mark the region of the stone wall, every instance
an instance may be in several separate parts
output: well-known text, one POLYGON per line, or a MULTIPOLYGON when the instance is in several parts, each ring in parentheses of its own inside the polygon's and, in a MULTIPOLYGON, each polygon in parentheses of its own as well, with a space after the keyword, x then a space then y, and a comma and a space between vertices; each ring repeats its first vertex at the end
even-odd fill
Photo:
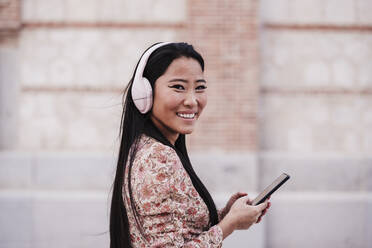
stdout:
POLYGON ((278 174, 284 170, 293 176, 277 201, 273 201, 274 206, 267 223, 267 247, 369 247, 371 243, 371 191, 370 178, 372 170, 371 147, 372 124, 371 120, 372 68, 372 19, 365 9, 372 9, 371 1, 277 1, 263 0, 261 4, 261 58, 260 131, 260 154, 259 159, 260 187, 264 187, 278 174))
POLYGON ((0 149, 8 149, 17 148, 17 132, 18 116, 17 112, 18 108, 19 76, 19 60, 18 37, 21 24, 20 11, 20 2, 17 0, 4 0, 0 2, 0 149))
POLYGON ((372 129, 372 36, 371 1, 367 0, 301 0, 270 0, 196 1, 192 0, 130 1, 112 0, 96 1, 25 0, 0 0, 0 247, 108 247, 109 194, 115 171, 122 93, 143 50, 155 42, 170 40, 191 42, 205 59, 208 88, 208 104, 195 132, 187 140, 191 159, 196 170, 211 192, 218 206, 222 206, 231 193, 245 190, 253 197, 283 171, 293 176, 272 198, 272 207, 260 225, 253 226, 250 230, 236 232, 224 241, 224 247, 370 247, 372 230, 371 195, 372 156, 371 151, 372 129))
MULTIPOLYGON (((206 182, 220 207, 229 194, 239 189, 254 191, 257 184, 257 138, 258 52, 257 25, 258 1, 167 1, 56 1, 27 0, 21 2, 22 23, 15 50, 18 54, 17 71, 9 75, 18 77, 18 100, 9 103, 18 117, 15 125, 9 125, 16 135, 13 148, 0 152, 1 185, 0 198, 2 205, 1 223, 15 223, 2 226, 3 234, 0 238, 0 246, 13 247, 103 247, 108 245, 108 232, 109 192, 113 177, 117 150, 122 93, 143 50, 155 42, 170 40, 192 42, 206 59, 206 76, 209 83, 209 104, 202 118, 197 132, 187 140, 196 169, 206 182), (219 181, 224 175, 230 182, 226 188, 219 181), (214 177, 210 177, 209 170, 215 170, 214 177), (24 227, 18 232, 20 224, 24 227)), ((248 232, 239 232, 224 242, 226 246, 247 241, 261 248, 264 243, 264 224, 248 232)))

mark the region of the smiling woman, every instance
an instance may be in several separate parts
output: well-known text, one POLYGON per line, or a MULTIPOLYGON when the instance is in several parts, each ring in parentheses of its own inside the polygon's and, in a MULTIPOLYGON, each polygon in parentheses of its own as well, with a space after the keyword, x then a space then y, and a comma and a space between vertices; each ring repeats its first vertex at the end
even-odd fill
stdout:
POLYGON ((190 45, 185 43, 158 43, 151 47, 144 53, 126 90, 121 126, 121 141, 112 198, 110 217, 110 248, 137 247, 221 247, 223 239, 237 229, 247 229, 254 223, 258 223, 270 204, 266 202, 256 206, 251 206, 251 201, 246 197, 246 193, 237 193, 232 196, 224 208, 218 211, 210 194, 192 168, 185 144, 185 135, 193 132, 196 123, 207 103, 207 84, 204 78, 204 61, 200 54, 190 45))

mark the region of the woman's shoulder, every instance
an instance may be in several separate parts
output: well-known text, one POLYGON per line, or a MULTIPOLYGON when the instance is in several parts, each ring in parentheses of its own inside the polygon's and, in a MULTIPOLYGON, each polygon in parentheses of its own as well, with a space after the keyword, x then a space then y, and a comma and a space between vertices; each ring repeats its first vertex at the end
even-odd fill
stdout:
POLYGON ((144 167, 149 169, 153 169, 161 167, 166 166, 168 170, 172 169, 179 165, 180 161, 176 152, 173 148, 163 144, 155 139, 146 135, 142 135, 139 141, 138 146, 138 150, 137 150, 133 164, 136 167, 144 167))
POLYGON ((175 150, 173 148, 166 145, 151 137, 146 135, 142 135, 139 140, 137 153, 142 153, 149 156, 151 155, 166 154, 170 155, 175 154, 176 154, 175 150))

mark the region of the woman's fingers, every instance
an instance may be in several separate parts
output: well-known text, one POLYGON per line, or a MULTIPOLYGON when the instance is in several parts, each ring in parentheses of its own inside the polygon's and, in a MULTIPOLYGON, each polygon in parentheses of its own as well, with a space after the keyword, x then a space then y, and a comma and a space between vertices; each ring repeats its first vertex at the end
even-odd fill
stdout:
POLYGON ((231 197, 236 199, 249 195, 247 193, 243 192, 238 192, 236 193, 231 197))
POLYGON ((234 194, 233 194, 230 198, 227 204, 228 208, 231 207, 231 206, 234 202, 240 198, 247 196, 247 193, 242 192, 238 192, 234 194))
MULTIPOLYGON (((271 201, 270 203, 267 199, 264 203, 262 203, 263 210, 262 211, 258 218, 256 223, 259 223, 262 219, 262 217, 266 214, 268 209, 271 205, 271 201), (265 208, 265 203, 267 203, 266 207, 265 208)), ((256 206, 262 205, 260 204, 256 206)))
POLYGON ((268 201, 266 199, 266 201, 262 203, 257 205, 257 207, 261 213, 264 209, 266 209, 268 205, 268 201))

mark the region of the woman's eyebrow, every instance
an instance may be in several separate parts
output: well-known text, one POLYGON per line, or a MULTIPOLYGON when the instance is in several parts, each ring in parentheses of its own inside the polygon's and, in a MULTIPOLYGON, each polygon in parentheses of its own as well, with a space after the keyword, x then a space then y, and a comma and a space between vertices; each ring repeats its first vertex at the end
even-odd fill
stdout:
POLYGON ((173 78, 175 79, 172 79, 168 82, 181 82, 188 83, 188 81, 184 79, 178 78, 173 78))
MULTIPOLYGON (((179 78, 174 78, 176 79, 172 79, 168 82, 181 82, 188 83, 188 80, 183 79, 179 78)), ((196 82, 201 83, 206 83, 206 80, 202 79, 198 79, 197 81, 196 79, 196 82)))

